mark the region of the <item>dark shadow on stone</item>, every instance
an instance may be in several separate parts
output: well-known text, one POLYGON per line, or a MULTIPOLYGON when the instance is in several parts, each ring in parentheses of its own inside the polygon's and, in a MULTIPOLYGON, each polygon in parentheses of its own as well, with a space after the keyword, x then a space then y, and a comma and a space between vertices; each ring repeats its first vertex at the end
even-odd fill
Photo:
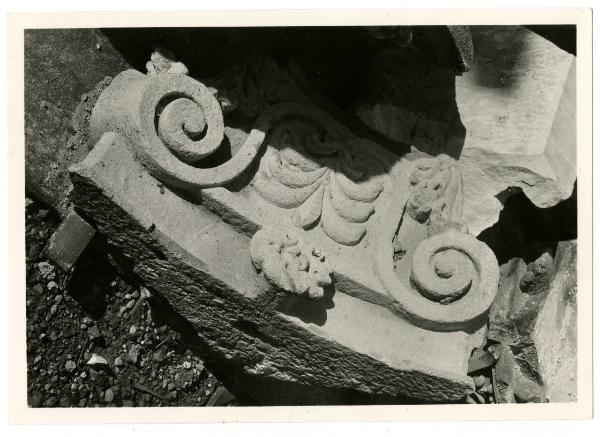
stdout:
POLYGON ((528 61, 522 57, 525 46, 525 40, 528 30, 521 26, 471 26, 475 58, 474 67, 472 71, 479 85, 483 87, 498 89, 510 94, 520 79, 519 74, 524 74, 523 69, 520 65, 528 61))
POLYGON ((212 168, 220 165, 226 162, 231 159, 232 153, 231 144, 229 139, 226 134, 217 151, 209 156, 201 160, 193 165, 197 168, 212 168))
MULTIPOLYGON (((175 51, 175 56, 188 67, 191 76, 203 80, 212 78, 235 65, 242 65, 257 57, 269 57, 296 82, 295 86, 315 104, 334 118, 353 129, 358 136, 371 139, 398 156, 408 153, 410 143, 423 151, 436 155, 443 153, 459 158, 463 145, 465 133, 455 101, 455 71, 435 65, 435 60, 424 50, 417 49, 418 56, 370 37, 365 27, 283 27, 279 28, 176 28, 103 29, 102 31, 125 59, 138 70, 145 72, 145 65, 155 47, 161 45, 175 51), (412 76, 413 83, 406 80, 412 74, 405 71, 395 80, 396 88, 400 87, 410 94, 409 99, 416 114, 425 115, 416 119, 411 140, 403 142, 376 131, 359 120, 354 114, 355 104, 372 92, 371 82, 374 65, 382 52, 400 54, 402 59, 390 63, 391 75, 397 75, 397 69, 406 70, 407 61, 401 56, 416 57, 428 70, 415 72, 412 76), (424 74, 428 79, 419 82, 424 74)), ((198 166, 213 167, 235 153, 239 144, 233 141, 216 154, 200 162, 198 166)), ((416 37, 417 46, 431 44, 422 34, 416 37)), ((236 111, 226 116, 228 125, 235 122, 236 111)), ((276 86, 279 80, 265 80, 270 85, 276 86)), ((243 131, 249 132, 251 125, 247 121, 243 131)), ((386 78, 380 84, 389 85, 386 78)), ((235 182, 231 184, 234 189, 239 185, 235 182)))
POLYGON ((389 140, 383 141, 375 138, 381 145, 393 153, 400 156, 410 151, 409 145, 416 147, 420 151, 434 155, 446 154, 457 159, 461 154, 466 134, 466 130, 461 120, 456 101, 456 73, 448 68, 437 65, 427 51, 429 42, 416 32, 412 47, 402 47, 384 46, 373 56, 366 85, 361 87, 361 93, 356 101, 353 109, 361 118, 363 125, 377 131, 389 140))
MULTIPOLYGON (((210 78, 232 65, 241 63, 256 55, 267 55, 277 59, 285 58, 286 54, 299 50, 302 41, 298 36, 298 28, 290 27, 206 27, 204 28, 106 28, 101 30, 111 43, 132 66, 140 71, 146 72, 145 65, 155 47, 162 46, 174 51, 177 59, 185 64, 193 77, 210 78)), ((310 32, 302 31, 306 33, 318 33, 320 28, 311 28, 310 32)))
MULTIPOLYGON (((351 114, 352 106, 364 91, 374 50, 378 46, 362 27, 294 27, 264 28, 176 28, 102 29, 103 33, 126 60, 135 68, 142 72, 146 71, 146 63, 155 47, 161 45, 173 50, 178 60, 186 64, 192 77, 204 80, 214 77, 234 65, 241 65, 256 57, 266 56, 275 60, 281 68, 288 70, 291 62, 300 68, 300 78, 291 70, 292 75, 298 82, 299 88, 333 117, 355 129, 359 135, 373 138, 397 154, 408 152, 408 145, 401 145, 368 128, 351 114)), ((235 112, 227 115, 227 124, 235 116, 235 112)))
POLYGON ((324 289, 324 296, 320 299, 312 299, 305 296, 300 296, 292 295, 279 306, 277 310, 290 316, 297 317, 305 323, 311 323, 322 327, 326 322, 328 309, 334 308, 333 298, 335 291, 333 284, 324 289))
POLYGON ((576 25, 525 25, 525 27, 550 41, 558 47, 576 56, 577 36, 577 30, 576 25))
POLYGON ((156 47, 162 46, 175 51, 178 60, 184 63, 190 70, 201 76, 214 74, 218 69, 219 65, 232 60, 228 58, 226 51, 217 55, 215 51, 218 46, 224 43, 224 38, 228 36, 231 29, 224 28, 220 29, 202 28, 189 29, 183 28, 104 28, 102 32, 133 68, 146 73, 146 63, 150 60, 150 56, 156 47))
POLYGON ((499 264, 503 264, 512 258, 521 258, 527 263, 535 261, 544 251, 548 251, 553 257, 558 241, 577 239, 577 184, 576 182, 571 197, 553 207, 547 208, 538 208, 521 192, 513 195, 507 199, 500 214, 499 220, 495 225, 481 233, 478 238, 492 248, 498 259, 499 264))
POLYGON ((152 291, 151 296, 147 299, 151 309, 151 316, 153 321, 156 326, 161 326, 165 325, 172 329, 180 334, 184 343, 198 346, 203 344, 203 343, 192 323, 182 316, 175 310, 164 296, 156 291, 152 291))

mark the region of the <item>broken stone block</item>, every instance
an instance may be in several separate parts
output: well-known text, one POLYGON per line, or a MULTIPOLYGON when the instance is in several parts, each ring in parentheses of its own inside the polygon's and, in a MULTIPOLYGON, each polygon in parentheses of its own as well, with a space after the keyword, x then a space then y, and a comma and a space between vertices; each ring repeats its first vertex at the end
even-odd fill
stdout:
POLYGON ((529 377, 527 375, 517 361, 513 352, 506 346, 500 348, 500 356, 493 370, 493 380, 496 402, 501 403, 538 403, 545 402, 546 400, 543 386, 529 377))
POLYGON ((357 114, 367 125, 394 140, 434 155, 446 154, 458 160, 465 183, 463 217, 470 231, 476 235, 496 222, 503 203, 498 198, 520 188, 537 207, 551 207, 571 196, 576 177, 575 58, 539 35, 521 26, 471 26, 475 56, 470 71, 459 76, 430 64, 424 55, 415 50, 403 49, 383 50, 373 62, 369 97, 358 105, 357 114))
POLYGON ((165 296, 171 306, 197 331, 213 359, 226 362, 242 374, 323 391, 347 390, 380 399, 447 402, 461 399, 474 388, 467 371, 471 351, 482 343, 487 313, 496 293, 499 273, 497 261, 491 249, 467 232, 462 217, 463 194, 462 179, 454 160, 415 151, 398 157, 370 140, 361 138, 317 107, 290 93, 261 93, 272 96, 249 112, 242 94, 234 111, 225 115, 213 90, 188 76, 175 74, 143 74, 129 69, 118 75, 101 95, 91 115, 91 135, 96 144, 84 161, 71 168, 74 204, 130 259, 134 270, 147 287, 165 296))
POLYGON ((554 258, 546 251, 537 260, 526 265, 522 259, 515 258, 500 267, 500 283, 497 295, 490 310, 488 340, 499 345, 500 357, 495 369, 500 402, 563 402, 576 400, 576 308, 575 304, 576 290, 576 244, 572 242, 559 242, 554 258))
POLYGON ((538 316, 533 334, 533 338, 539 361, 540 373, 546 389, 547 398, 551 402, 569 402, 577 400, 577 310, 576 302, 577 292, 577 245, 575 241, 559 242, 555 259, 555 273, 550 283, 547 298, 538 316))
POLYGON ((95 234, 94 228, 90 225, 73 210, 71 209, 61 224, 51 237, 48 244, 48 256, 65 271, 69 271, 83 252, 95 234))
POLYGON ((25 158, 27 162, 25 180, 27 191, 54 208, 64 217, 68 212, 66 197, 71 185, 68 174, 68 166, 83 159, 91 146, 87 141, 89 116, 95 100, 107 83, 105 79, 130 66, 98 29, 27 29, 24 34, 25 68, 25 158))

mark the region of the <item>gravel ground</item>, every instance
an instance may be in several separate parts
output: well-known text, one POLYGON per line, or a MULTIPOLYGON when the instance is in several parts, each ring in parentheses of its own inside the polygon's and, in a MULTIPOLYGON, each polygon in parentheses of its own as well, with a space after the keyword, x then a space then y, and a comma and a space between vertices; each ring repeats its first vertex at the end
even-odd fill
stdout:
POLYGON ((27 198, 26 213, 27 285, 26 290, 27 333, 27 383, 28 403, 31 407, 176 406, 236 405, 235 399, 225 388, 204 366, 203 362, 188 349, 177 332, 158 322, 159 317, 150 307, 151 296, 149 291, 123 276, 102 256, 87 251, 72 273, 65 274, 46 258, 45 249, 48 240, 60 222, 53 212, 27 198))

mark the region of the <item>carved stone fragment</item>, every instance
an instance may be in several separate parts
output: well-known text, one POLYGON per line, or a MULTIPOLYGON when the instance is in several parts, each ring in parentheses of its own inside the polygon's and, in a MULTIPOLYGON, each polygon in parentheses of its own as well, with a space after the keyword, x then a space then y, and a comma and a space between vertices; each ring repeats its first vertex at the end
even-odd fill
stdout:
POLYGON ((331 285, 333 271, 326 256, 318 249, 308 246, 299 235, 290 230, 268 228, 259 230, 253 237, 250 244, 251 260, 256 269, 262 272, 269 281, 277 287, 287 291, 301 295, 307 295, 311 298, 319 298, 323 297, 325 287, 331 285))
MULTIPOLYGON (((73 198, 79 210, 131 260, 133 269, 150 289, 163 294, 175 311, 188 320, 209 346, 207 360, 216 360, 220 369, 230 365, 238 381, 255 382, 254 388, 272 381, 292 390, 296 384, 326 391, 358 392, 379 403, 381 398, 398 403, 405 399, 414 400, 457 401, 473 389, 472 379, 467 376, 467 363, 476 337, 463 331, 439 332, 424 329, 390 311, 387 299, 374 300, 380 293, 375 273, 365 274, 363 280, 374 288, 368 295, 364 285, 349 280, 348 269, 374 269, 369 258, 356 260, 344 270, 338 255, 329 251, 335 276, 332 292, 321 299, 300 298, 293 293, 277 292, 251 262, 251 239, 242 226, 226 222, 220 216, 178 194, 167 186, 160 190, 125 138, 113 133, 106 133, 84 161, 71 169, 74 186, 73 198), (338 277, 338 269, 345 273, 338 277)), ((314 242, 309 232, 295 228, 305 242, 314 242)), ((342 246, 346 250, 361 254, 359 246, 342 246)), ((230 193, 239 204, 247 194, 230 193)), ((322 238, 323 243, 333 247, 333 240, 322 238)), ((225 191, 223 187, 210 190, 225 191)))
POLYGON ((176 61, 175 56, 171 51, 163 47, 157 47, 152 54, 150 60, 145 64, 149 76, 156 76, 162 74, 172 74, 187 75, 189 71, 183 63, 176 61))
MULTIPOLYGON (((321 358, 331 354, 360 362, 374 360, 395 375, 406 364, 454 389, 449 398, 459 399, 470 386, 466 378, 467 361, 474 344, 480 344, 485 314, 497 290, 498 266, 492 251, 468 233, 462 219, 462 175, 453 158, 414 151, 403 156, 394 155, 369 139, 362 138, 322 110, 290 92, 291 83, 269 89, 259 106, 251 107, 238 86, 213 80, 210 88, 186 75, 171 73, 156 56, 158 74, 146 75, 130 70, 118 75, 100 98, 92 114, 92 131, 99 142, 84 163, 71 169, 76 188, 77 203, 122 249, 143 257, 136 268, 151 287, 169 290, 169 300, 202 330, 218 352, 233 355, 248 374, 263 374, 278 380, 356 389, 368 392, 399 393, 398 389, 374 379, 361 386, 357 373, 347 368, 338 374, 335 368, 314 376, 305 370, 321 368, 321 358), (229 94, 236 101, 226 119, 217 96, 229 94), (137 249, 154 245, 166 253, 165 260, 137 249), (240 338, 231 350, 231 332, 221 332, 224 319, 240 338), (314 342, 323 342, 324 356, 303 349, 314 342), (128 225, 114 225, 120 210, 132 216, 128 225), (110 218, 95 206, 101 204, 111 211, 110 218), (337 352, 339 345, 353 352, 337 352)), ((400 381, 401 392, 421 398, 422 394, 400 381)), ((243 73, 238 80, 259 86, 253 78, 243 73)), ((286 77, 272 72, 276 64, 262 62, 273 77, 286 77)))
POLYGON ((167 185, 201 192, 208 207, 232 223, 239 223, 249 237, 262 228, 254 237, 252 261, 275 286, 299 294, 321 297, 329 275, 335 270, 341 283, 351 279, 351 292, 370 301, 387 304, 421 327, 443 330, 477 329, 493 298, 497 285, 497 263, 489 248, 468 235, 462 219, 462 176, 456 161, 445 155, 434 157, 415 150, 400 159, 384 155, 373 142, 355 136, 345 127, 310 105, 286 102, 266 107, 250 124, 253 128, 246 135, 226 128, 216 91, 185 75, 164 73, 146 76, 131 70, 120 74, 100 98, 92 114, 92 131, 98 135, 108 131, 126 137, 149 172, 167 185), (322 247, 337 259, 322 272, 312 274, 309 266, 316 266, 311 251, 304 249, 325 240, 333 242, 322 247), (203 164, 207 158, 217 153, 227 135, 235 152, 226 160, 212 167, 203 164), (224 187, 244 173, 250 174, 246 177, 234 192, 224 187), (290 229, 288 235, 266 230, 274 226, 290 229), (358 253, 367 261, 357 266, 358 253), (385 292, 378 291, 374 281, 379 281, 385 292), (369 228, 374 235, 364 242, 369 228), (366 294, 362 284, 371 284, 366 294), (379 278, 369 279, 375 270, 379 278), (350 249, 359 245, 361 253, 350 249), (257 168, 251 166, 257 160, 257 168))

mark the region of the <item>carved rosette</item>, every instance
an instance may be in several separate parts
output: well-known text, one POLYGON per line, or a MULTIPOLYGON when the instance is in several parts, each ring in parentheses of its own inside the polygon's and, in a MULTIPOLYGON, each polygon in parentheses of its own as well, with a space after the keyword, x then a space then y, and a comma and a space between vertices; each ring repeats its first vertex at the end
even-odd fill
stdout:
POLYGON ((134 147, 138 156, 154 177, 167 184, 186 189, 200 189, 225 185, 246 170, 256 158, 268 129, 269 121, 263 118, 258 120, 241 147, 231 159, 214 167, 206 168, 196 165, 199 161, 215 153, 222 144, 224 137, 224 125, 221 107, 214 95, 214 90, 208 88, 201 83, 183 74, 159 73, 145 75, 134 70, 127 70, 118 75, 100 97, 92 112, 91 123, 92 140, 97 141, 104 132, 115 132, 126 137, 134 147))
POLYGON ((293 221, 296 226, 305 229, 310 229, 318 224, 329 237, 338 243, 345 245, 354 245, 360 242, 366 233, 368 220, 375 213, 376 201, 384 188, 382 180, 385 171, 382 164, 366 152, 371 145, 368 141, 349 137, 342 139, 336 138, 335 133, 319 129, 319 124, 306 123, 302 126, 289 127, 285 125, 269 135, 267 142, 273 147, 261 161, 260 167, 252 184, 261 197, 277 207, 293 210, 293 221))
POLYGON ((395 302, 394 307, 412 322, 427 329, 448 331, 477 329, 484 324, 486 315, 497 291, 499 275, 498 264, 494 254, 488 246, 466 232, 460 221, 462 205, 462 190, 460 173, 449 158, 424 156, 420 153, 410 154, 407 160, 406 190, 390 206, 384 218, 377 262, 381 282, 395 302), (393 248, 401 242, 396 241, 403 226, 420 226, 425 228, 424 237, 411 253, 410 268, 405 271, 408 277, 401 277, 396 271, 393 248), (405 214, 415 221, 407 222, 405 214))
POLYGON ((252 262, 255 268, 263 273, 267 280, 276 287, 295 294, 308 296, 310 298, 322 298, 324 294, 324 288, 331 284, 333 271, 327 258, 320 250, 306 244, 300 236, 293 231, 279 228, 268 227, 260 230, 253 236, 250 246, 250 253, 252 262))

